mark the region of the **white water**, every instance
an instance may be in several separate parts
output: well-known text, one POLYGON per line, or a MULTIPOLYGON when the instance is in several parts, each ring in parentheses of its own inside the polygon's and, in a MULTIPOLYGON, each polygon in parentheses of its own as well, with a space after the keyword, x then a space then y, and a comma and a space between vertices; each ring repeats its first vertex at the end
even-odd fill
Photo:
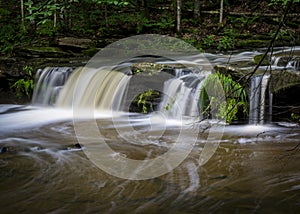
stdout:
MULTIPOLYGON (((261 75, 252 77, 250 87, 250 98, 249 102, 250 102, 249 116, 249 120, 250 124, 259 124, 257 123, 263 124, 266 118, 266 113, 265 115, 266 107, 265 109, 266 103, 266 94, 268 89, 268 85, 270 77, 270 75, 264 74, 266 75, 261 75)), ((269 102, 270 107, 271 105, 273 104, 269 102)), ((269 99, 270 102, 273 99, 269 99)), ((269 108, 272 109, 271 107, 269 108)))
MULTIPOLYGON (((136 181, 120 179, 105 173, 97 168, 83 153, 84 149, 74 148, 76 141, 74 130, 72 107, 90 109, 89 103, 95 109, 94 114, 104 139, 118 154, 134 159, 151 158, 164 152, 174 144, 178 137, 178 132, 182 132, 182 149, 191 142, 191 126, 179 120, 166 118, 164 114, 157 112, 151 115, 131 115, 114 112, 109 109, 120 109, 120 104, 113 99, 123 99, 126 93, 126 87, 131 77, 115 72, 108 73, 97 70, 90 73, 74 72, 56 103, 56 107, 30 107, 6 105, 0 105, 0 202, 3 213, 136 213, 245 213, 249 212, 270 213, 285 213, 289 211, 294 214, 299 208, 299 154, 298 149, 300 132, 299 127, 284 128, 273 125, 248 125, 226 126, 220 146, 207 164, 199 167, 197 161, 206 144, 215 143, 215 138, 206 139, 200 131, 193 150, 185 161, 173 171, 163 176, 144 181, 136 181), (121 82, 118 86, 112 81, 114 78, 121 82), (99 93, 107 93, 103 98, 99 93)), ((171 94, 172 84, 194 96, 193 90, 200 87, 202 80, 194 83, 181 77, 166 82, 165 94, 171 94)), ((177 103, 186 103, 188 107, 182 107, 184 115, 193 115, 188 100, 192 97, 174 95, 177 103)), ((87 123, 83 119, 81 128, 86 128, 87 123)), ((256 109, 262 115, 261 106, 256 109)), ((259 98, 257 102, 261 103, 263 99, 259 98)))
POLYGON ((74 71, 74 73, 69 80, 60 94, 57 103, 57 107, 64 108, 68 108, 75 107, 81 109, 92 109, 99 111, 119 111, 121 103, 125 95, 126 90, 128 84, 130 80, 130 76, 124 74, 116 71, 112 71, 108 68, 101 68, 97 69, 93 68, 88 68, 80 68, 74 71))
POLYGON ((183 116, 187 116, 198 117, 201 119, 201 113, 199 105, 200 95, 200 90, 202 86, 203 80, 211 73, 206 72, 199 74, 189 74, 173 78, 165 82, 163 90, 164 95, 161 104, 160 102, 159 110, 164 112, 167 117, 174 118, 179 118, 183 116))
POLYGON ((68 78, 72 71, 72 68, 68 67, 47 67, 42 70, 37 71, 36 77, 35 88, 33 95, 32 102, 34 104, 42 105, 46 106, 55 104, 57 98, 60 91, 66 82, 68 78))
MULTIPOLYGON (((91 68, 86 67, 75 69, 67 82, 66 79, 70 72, 70 68, 47 68, 42 71, 37 82, 37 86, 34 93, 33 103, 47 105, 55 103, 56 109, 72 109, 76 109, 76 114, 80 111, 91 110, 97 112, 115 112, 122 111, 122 102, 125 102, 129 85, 132 76, 129 76, 121 72, 112 70, 104 67, 98 68, 91 68), (55 98, 53 95, 53 91, 57 90, 59 86, 59 93, 58 91, 55 98), (62 86, 65 82, 66 84, 62 86)), ((194 73, 191 69, 187 71, 183 69, 175 69, 176 76, 166 81, 162 91, 163 97, 158 110, 164 113, 165 116, 170 119, 181 119, 182 116, 201 117, 201 113, 199 107, 200 91, 203 81, 211 72, 204 72, 194 73)), ((72 115, 76 117, 79 115, 72 115)))

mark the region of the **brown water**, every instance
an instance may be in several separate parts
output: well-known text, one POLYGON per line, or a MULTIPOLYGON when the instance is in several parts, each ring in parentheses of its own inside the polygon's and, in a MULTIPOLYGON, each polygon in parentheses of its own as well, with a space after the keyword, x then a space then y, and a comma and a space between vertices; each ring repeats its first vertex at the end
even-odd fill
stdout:
MULTIPOLYGON (((199 166, 197 161, 204 145, 205 134, 200 134, 192 151, 186 159, 174 170, 162 176, 146 180, 128 180, 115 177, 108 174, 97 167, 89 160, 82 149, 76 147, 77 141, 72 120, 68 119, 66 115, 44 110, 26 110, 20 107, 19 111, 3 111, 1 115, 0 148, 0 201, 1 213, 182 213, 299 213, 300 209, 300 128, 296 126, 288 128, 275 125, 261 126, 255 126, 243 125, 226 127, 222 140, 217 150, 209 161, 204 166, 199 166)), ((111 148, 133 159, 144 159, 150 152, 154 157, 168 151, 167 145, 174 141, 181 127, 168 125, 163 134, 158 134, 159 127, 148 130, 147 141, 142 140, 140 145, 135 143, 138 136, 130 135, 132 142, 123 139, 113 125, 111 117, 107 116, 96 120, 106 141, 111 148)), ((139 125, 133 126, 137 130, 145 130, 149 124, 142 121, 139 125)), ((186 144, 190 140, 188 132, 185 132, 186 144)), ((2 109, 11 109, 15 106, 2 106, 2 109)))

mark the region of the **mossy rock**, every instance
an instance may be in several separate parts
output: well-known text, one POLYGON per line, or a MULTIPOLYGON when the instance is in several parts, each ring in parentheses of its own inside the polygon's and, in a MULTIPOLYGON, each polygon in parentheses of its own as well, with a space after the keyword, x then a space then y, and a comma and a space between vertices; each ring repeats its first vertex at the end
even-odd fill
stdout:
POLYGON ((83 50, 82 53, 87 56, 92 57, 97 54, 100 50, 100 49, 93 47, 94 48, 90 48, 86 50, 83 50))
POLYGON ((299 72, 283 71, 273 71, 273 73, 271 77, 270 86, 270 90, 274 93, 275 93, 281 90, 295 86, 299 86, 300 84, 300 74, 299 72))
MULTIPOLYGON (((254 62, 257 66, 263 57, 264 55, 264 54, 261 54, 254 56, 254 62)), ((261 64, 261 66, 265 66, 269 65, 269 56, 266 56, 263 60, 261 64)))

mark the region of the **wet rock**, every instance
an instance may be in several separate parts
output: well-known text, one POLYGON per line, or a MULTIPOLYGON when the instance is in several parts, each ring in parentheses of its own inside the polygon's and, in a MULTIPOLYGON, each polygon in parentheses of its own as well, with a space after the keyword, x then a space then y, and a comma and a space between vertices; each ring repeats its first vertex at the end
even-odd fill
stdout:
MULTIPOLYGON (((300 83, 300 74, 299 72, 285 71, 273 71, 271 78, 270 84, 270 88, 271 92, 276 92, 283 89, 288 88, 299 85, 300 83)), ((287 93, 287 97, 289 97, 288 95, 287 93)))
POLYGON ((83 148, 83 146, 81 144, 77 143, 75 144, 69 145, 67 148, 67 150, 79 150, 83 148))
POLYGON ((17 148, 16 147, 8 146, 2 146, 4 147, 0 147, 0 154, 9 153, 16 153, 17 152, 17 148))
POLYGON ((78 143, 77 143, 73 145, 75 146, 73 147, 78 148, 82 148, 82 146, 78 143))
POLYGON ((6 153, 8 150, 8 148, 6 147, 0 147, 0 154, 6 153))
POLYGON ((14 79, 14 77, 8 73, 4 71, 0 70, 0 87, 1 89, 6 91, 6 90, 10 89, 9 81, 14 79))
POLYGON ((229 177, 226 175, 221 174, 219 175, 215 175, 209 176, 209 180, 210 178, 211 180, 214 179, 225 179, 229 177))
POLYGON ((130 67, 133 74, 135 74, 143 72, 159 72, 166 66, 162 64, 158 64, 149 62, 142 62, 140 63, 136 63, 134 64, 130 67))
MULTIPOLYGON (((255 64, 258 65, 262 59, 264 55, 265 54, 261 54, 254 56, 254 60, 253 58, 255 64)), ((263 60, 261 64, 261 66, 265 66, 270 64, 269 58, 267 55, 263 60)))
POLYGON ((300 57, 296 57, 294 58, 293 58, 287 63, 286 68, 289 69, 293 70, 294 71, 300 71, 300 57))

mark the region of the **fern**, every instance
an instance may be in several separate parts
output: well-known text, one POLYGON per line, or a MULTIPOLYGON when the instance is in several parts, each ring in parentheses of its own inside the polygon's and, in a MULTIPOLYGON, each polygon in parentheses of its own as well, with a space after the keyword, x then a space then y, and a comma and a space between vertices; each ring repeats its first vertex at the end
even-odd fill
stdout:
POLYGON ((200 94, 200 109, 204 115, 209 115, 212 108, 217 109, 216 117, 220 119, 224 119, 227 123, 231 123, 234 120, 238 120, 237 116, 240 109, 245 114, 247 114, 248 109, 247 96, 246 92, 242 86, 238 83, 233 80, 230 75, 225 75, 218 72, 207 77, 201 89, 200 94), (215 84, 219 81, 223 88, 225 95, 225 100, 222 96, 223 92, 221 94, 218 84, 215 84), (209 98, 207 91, 211 92, 209 98))

